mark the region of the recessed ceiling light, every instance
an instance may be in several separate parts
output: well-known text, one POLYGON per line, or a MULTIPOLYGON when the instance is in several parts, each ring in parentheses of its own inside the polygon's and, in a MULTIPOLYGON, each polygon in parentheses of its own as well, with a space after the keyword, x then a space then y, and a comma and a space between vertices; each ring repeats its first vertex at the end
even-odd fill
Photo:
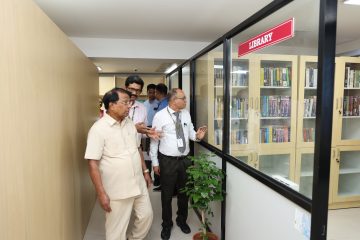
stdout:
POLYGON ((344 4, 355 5, 360 5, 360 0, 344 0, 344 4))
POLYGON ((103 70, 101 66, 96 66, 96 68, 97 68, 99 72, 103 70))

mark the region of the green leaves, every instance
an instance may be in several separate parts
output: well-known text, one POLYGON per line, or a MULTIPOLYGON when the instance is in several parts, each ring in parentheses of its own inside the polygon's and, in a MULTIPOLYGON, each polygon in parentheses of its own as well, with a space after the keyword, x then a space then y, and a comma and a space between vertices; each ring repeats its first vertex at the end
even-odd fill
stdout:
MULTIPOLYGON (((186 193, 192 201, 191 207, 199 209, 203 214, 206 213, 211 216, 213 216, 213 213, 210 207, 210 203, 214 201, 222 201, 223 199, 224 192, 222 189, 222 182, 224 178, 224 174, 222 170, 216 167, 216 163, 208 159, 212 156, 204 153, 200 153, 199 155, 189 157, 194 164, 187 169, 188 180, 185 187, 180 191, 186 193)), ((206 229, 209 224, 207 217, 203 217, 202 223, 203 227, 202 232, 206 234, 206 229)))

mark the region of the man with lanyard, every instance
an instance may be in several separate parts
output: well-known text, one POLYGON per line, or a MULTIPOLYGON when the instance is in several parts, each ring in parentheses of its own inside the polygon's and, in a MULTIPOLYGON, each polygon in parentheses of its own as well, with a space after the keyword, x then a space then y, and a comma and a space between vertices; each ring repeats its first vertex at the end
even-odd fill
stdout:
MULTIPOLYGON (((206 126, 201 127, 195 132, 194 127, 189 112, 185 109, 186 105, 186 97, 184 93, 181 89, 172 89, 169 94, 169 105, 155 115, 152 126, 157 130, 162 130, 162 136, 160 140, 151 139, 150 151, 154 172, 160 175, 161 189, 162 215, 162 224, 161 239, 169 239, 171 234, 171 229, 173 225, 172 218, 172 199, 175 188, 180 189, 184 187, 187 179, 186 170, 191 164, 191 161, 186 157, 189 152, 189 140, 198 141, 203 139, 207 130, 206 126)), ((185 193, 178 191, 177 197, 178 201, 178 208, 176 222, 182 231, 187 234, 191 232, 190 228, 186 223, 188 215, 188 198, 185 193)))
POLYGON ((134 102, 129 111, 129 117, 134 123, 139 133, 138 134, 139 141, 141 141, 142 135, 143 137, 142 130, 146 132, 147 128, 148 130, 147 123, 147 111, 145 106, 141 102, 137 101, 136 100, 141 93, 144 85, 144 81, 137 75, 132 75, 128 76, 125 82, 125 87, 130 93, 131 91, 131 100, 134 102))

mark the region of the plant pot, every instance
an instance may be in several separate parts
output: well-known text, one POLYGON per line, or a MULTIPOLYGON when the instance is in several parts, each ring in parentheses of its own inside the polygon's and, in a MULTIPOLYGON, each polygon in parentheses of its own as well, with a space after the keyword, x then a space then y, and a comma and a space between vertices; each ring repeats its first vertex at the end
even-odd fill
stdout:
MULTIPOLYGON (((219 238, 215 234, 211 232, 207 232, 207 234, 206 234, 208 238, 208 240, 219 240, 219 238)), ((201 237, 201 232, 197 232, 193 237, 193 240, 203 240, 202 235, 201 237)))

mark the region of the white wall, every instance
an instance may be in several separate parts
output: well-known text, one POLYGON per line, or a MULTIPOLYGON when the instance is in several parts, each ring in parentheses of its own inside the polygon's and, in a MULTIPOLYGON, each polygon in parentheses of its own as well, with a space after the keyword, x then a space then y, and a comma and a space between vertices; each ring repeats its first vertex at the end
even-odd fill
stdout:
POLYGON ((296 240, 307 239, 298 231, 294 228, 295 213, 297 210, 306 214, 306 216, 310 217, 307 212, 274 191, 238 169, 231 164, 227 164, 227 184, 226 215, 226 240, 233 240, 296 240))

